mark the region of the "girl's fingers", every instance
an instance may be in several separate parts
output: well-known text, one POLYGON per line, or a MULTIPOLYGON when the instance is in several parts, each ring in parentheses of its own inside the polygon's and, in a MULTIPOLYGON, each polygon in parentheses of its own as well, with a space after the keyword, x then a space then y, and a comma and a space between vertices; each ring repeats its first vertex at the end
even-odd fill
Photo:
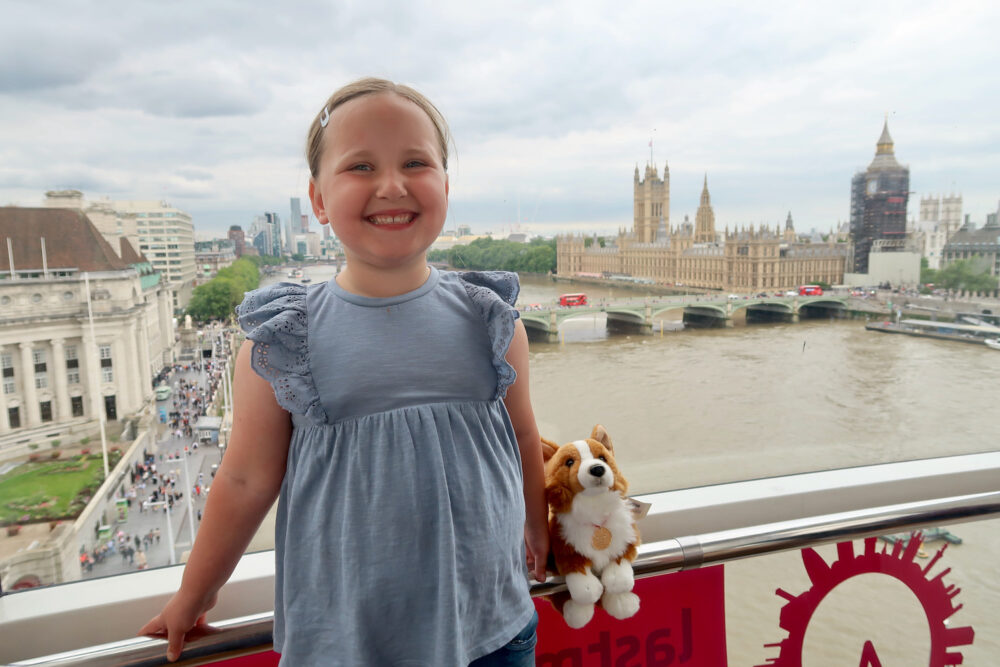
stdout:
POLYGON ((139 636, 149 636, 166 637, 166 631, 159 616, 156 616, 140 629, 137 634, 139 636))

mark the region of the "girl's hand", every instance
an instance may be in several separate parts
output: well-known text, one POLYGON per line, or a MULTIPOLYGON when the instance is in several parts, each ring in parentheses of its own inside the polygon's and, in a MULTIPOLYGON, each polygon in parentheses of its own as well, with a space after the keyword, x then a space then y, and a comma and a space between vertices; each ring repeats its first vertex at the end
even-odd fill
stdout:
POLYGON ((546 567, 549 551, 549 538, 547 526, 543 526, 540 530, 533 530, 529 525, 525 531, 525 538, 528 570, 537 582, 542 583, 546 580, 546 567))
POLYGON ((215 629, 205 623, 206 612, 215 606, 217 598, 215 594, 203 601, 190 600, 179 591, 168 602, 160 613, 139 630, 138 635, 167 638, 167 661, 174 662, 179 658, 185 643, 213 633, 215 629))

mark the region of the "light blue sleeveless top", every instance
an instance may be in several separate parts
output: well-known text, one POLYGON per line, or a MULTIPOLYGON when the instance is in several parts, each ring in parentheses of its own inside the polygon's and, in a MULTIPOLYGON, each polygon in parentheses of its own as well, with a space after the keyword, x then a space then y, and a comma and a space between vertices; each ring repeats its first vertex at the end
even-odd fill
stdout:
POLYGON ((277 512, 274 645, 283 666, 461 666, 508 643, 533 616, 524 557, 524 511, 520 458, 512 425, 502 400, 516 373, 504 358, 514 332, 517 275, 503 272, 442 273, 433 268, 425 284, 413 292, 389 298, 362 297, 342 290, 334 280, 309 286, 281 283, 248 293, 237 310, 240 324, 254 342, 252 368, 271 383, 279 404, 293 415, 293 430, 277 512))

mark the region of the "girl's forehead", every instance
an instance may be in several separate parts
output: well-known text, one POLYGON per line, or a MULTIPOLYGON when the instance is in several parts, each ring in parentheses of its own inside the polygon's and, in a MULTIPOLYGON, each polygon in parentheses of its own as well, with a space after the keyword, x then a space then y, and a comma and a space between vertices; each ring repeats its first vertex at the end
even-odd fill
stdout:
POLYGON ((433 136, 436 132, 432 121, 423 109, 413 101, 392 92, 381 92, 366 95, 353 99, 337 107, 330 115, 330 121, 326 129, 328 133, 336 125, 340 127, 349 126, 353 128, 408 121, 422 127, 433 136))
POLYGON ((323 137, 324 153, 340 154, 377 145, 408 144, 407 148, 427 149, 441 152, 437 129, 429 116, 417 103, 392 92, 384 92, 365 95, 346 102, 332 111, 323 137))

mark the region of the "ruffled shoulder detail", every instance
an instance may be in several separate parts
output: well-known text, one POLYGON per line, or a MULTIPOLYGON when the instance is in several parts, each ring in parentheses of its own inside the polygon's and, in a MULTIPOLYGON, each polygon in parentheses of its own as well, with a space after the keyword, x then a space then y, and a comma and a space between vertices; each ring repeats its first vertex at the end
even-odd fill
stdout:
POLYGON ((488 271, 484 272, 463 272, 458 274, 459 279, 473 303, 478 307, 486 325, 492 348, 494 366, 498 379, 496 398, 504 398, 507 390, 516 380, 516 373, 505 357, 514 333, 515 320, 519 318, 519 312, 514 308, 520 288, 517 274, 503 271, 488 271))
POLYGON ((254 343, 251 361, 252 368, 272 385, 279 406, 292 413, 302 415, 317 423, 326 423, 327 419, 309 369, 308 332, 306 301, 307 287, 299 284, 282 282, 246 293, 243 301, 236 309, 240 326, 254 343))

